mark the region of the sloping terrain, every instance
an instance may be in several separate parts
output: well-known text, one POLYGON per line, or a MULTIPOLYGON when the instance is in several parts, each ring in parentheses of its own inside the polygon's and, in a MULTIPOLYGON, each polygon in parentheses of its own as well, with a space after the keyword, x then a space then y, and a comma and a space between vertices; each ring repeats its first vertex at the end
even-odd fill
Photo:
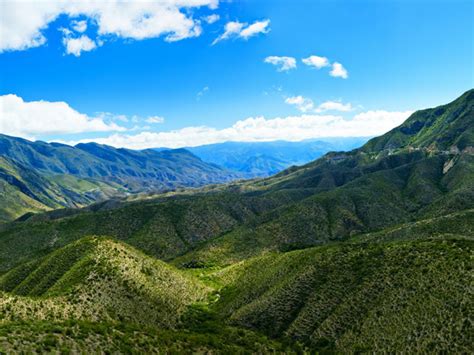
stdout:
POLYGON ((303 342, 315 349, 339 352, 355 352, 359 351, 415 353, 440 352, 469 353, 474 343, 473 322, 474 293, 472 288, 473 240, 446 239, 382 244, 366 244, 350 247, 343 245, 315 248, 279 254, 274 254, 246 261, 241 264, 218 273, 218 277, 230 281, 221 293, 221 300, 214 305, 224 319, 228 318, 230 323, 259 330, 272 336, 286 336, 303 342))
POLYGON ((0 315, 0 350, 73 349, 80 351, 184 351, 220 353, 239 352, 307 352, 472 353, 474 349, 473 276, 474 244, 474 142, 469 134, 474 124, 473 96, 471 90, 454 102, 436 109, 415 112, 404 125, 419 127, 402 133, 396 129, 382 138, 383 143, 373 140, 363 147, 347 153, 332 153, 304 166, 289 169, 273 177, 196 190, 187 190, 100 203, 81 209, 65 209, 29 215, 15 222, 0 226, 0 315), (107 238, 89 237, 104 234, 107 238))
POLYGON ((117 149, 92 143, 79 145, 75 147, 55 143, 33 142, 0 134, 0 214, 0 222, 13 220, 28 212, 34 212, 63 207, 80 207, 112 197, 119 197, 131 193, 168 190, 183 187, 195 187, 208 184, 225 182, 241 177, 214 165, 204 162, 184 149, 158 151, 150 150, 136 151, 124 149, 117 149))
POLYGON ((146 256, 128 246, 108 239, 93 237, 88 237, 58 250, 41 259, 31 261, 11 270, 0 278, 0 288, 4 292, 0 299, 0 312, 3 316, 1 321, 38 320, 60 321, 70 319, 79 319, 93 321, 123 321, 168 327, 175 325, 186 306, 203 298, 206 293, 205 287, 162 262, 146 256))

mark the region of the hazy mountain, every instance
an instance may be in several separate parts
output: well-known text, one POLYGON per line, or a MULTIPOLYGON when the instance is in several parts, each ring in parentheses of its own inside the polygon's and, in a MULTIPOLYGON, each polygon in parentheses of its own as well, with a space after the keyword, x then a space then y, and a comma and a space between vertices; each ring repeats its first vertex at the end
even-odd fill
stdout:
POLYGON ((282 141, 262 142, 229 142, 186 148, 206 162, 213 163, 233 171, 241 173, 248 177, 266 177, 279 172, 293 165, 302 165, 320 157, 330 151, 347 151, 359 147, 369 139, 364 137, 342 137, 340 138, 329 138, 314 140, 308 140, 297 142, 282 141))

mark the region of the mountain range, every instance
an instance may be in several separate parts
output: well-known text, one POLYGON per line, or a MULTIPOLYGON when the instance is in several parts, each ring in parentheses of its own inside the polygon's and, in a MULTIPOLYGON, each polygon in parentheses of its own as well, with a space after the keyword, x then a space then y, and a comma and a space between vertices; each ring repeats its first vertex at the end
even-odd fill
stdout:
POLYGON ((182 149, 158 151, 152 150, 137 151, 125 149, 119 149, 94 143, 80 144, 74 147, 57 143, 33 142, 24 139, 0 135, 0 184, 4 193, 0 195, 0 220, 10 220, 30 211, 39 211, 62 207, 80 207, 98 201, 113 197, 125 196, 132 193, 169 190, 181 187, 197 187, 207 184, 227 182, 241 176, 214 165, 206 163, 186 150, 182 149))
POLYGON ((347 151, 361 146, 369 139, 365 137, 343 137, 339 138, 327 138, 315 140, 307 140, 296 142, 281 141, 261 142, 228 142, 185 148, 206 162, 212 163, 241 174, 246 178, 263 177, 268 177, 294 165, 302 165, 318 158, 330 151, 347 151))
POLYGON ((112 198, 121 198, 131 194, 161 192, 186 187, 199 187, 204 185, 227 182, 239 179, 270 175, 295 164, 303 164, 337 147, 347 149, 363 143, 364 139, 352 138, 323 141, 245 143, 233 142, 183 149, 149 149, 139 151, 112 147, 95 143, 79 144, 74 147, 57 143, 33 142, 23 139, 0 134, 0 188, 6 193, 0 194, 0 221, 9 221, 29 212, 43 211, 63 207, 84 207, 92 203, 112 198))
MULTIPOLYGON (((474 90, 470 90, 449 104, 416 112, 400 126, 350 152, 331 152, 305 165, 290 168, 266 178, 144 195, 132 195, 120 200, 108 200, 82 208, 68 208, 22 216, 20 220, 0 225, 0 350, 5 351, 45 352, 58 350, 126 352, 293 353, 358 353, 362 352, 405 353, 471 353, 474 349, 474 298, 472 280, 474 242, 474 90)), ((36 174, 42 167, 26 169, 36 174)))

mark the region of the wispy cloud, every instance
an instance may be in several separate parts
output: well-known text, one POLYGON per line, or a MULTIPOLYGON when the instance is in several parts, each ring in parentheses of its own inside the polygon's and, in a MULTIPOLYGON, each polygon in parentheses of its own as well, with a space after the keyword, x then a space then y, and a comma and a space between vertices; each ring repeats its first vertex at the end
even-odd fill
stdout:
POLYGON ((209 87, 207 86, 203 87, 196 95, 196 99, 199 101, 209 90, 209 87))
POLYGON ((298 110, 304 113, 310 112, 319 113, 330 111, 347 112, 354 110, 350 103, 343 103, 339 101, 326 101, 316 106, 311 98, 307 98, 299 95, 285 98, 285 103, 295 106, 298 110))
POLYGON ((158 116, 150 116, 145 119, 145 120, 147 123, 154 124, 159 124, 164 123, 165 120, 164 117, 158 116))
POLYGON ((242 23, 238 21, 232 21, 227 23, 224 28, 224 32, 213 41, 212 46, 224 40, 235 38, 249 39, 249 38, 261 33, 264 34, 270 31, 269 25, 271 20, 267 19, 260 21, 256 21, 250 25, 246 23, 242 23))
POLYGON ((212 24, 216 22, 220 19, 220 16, 217 14, 211 14, 211 15, 204 17, 204 19, 208 24, 212 24))

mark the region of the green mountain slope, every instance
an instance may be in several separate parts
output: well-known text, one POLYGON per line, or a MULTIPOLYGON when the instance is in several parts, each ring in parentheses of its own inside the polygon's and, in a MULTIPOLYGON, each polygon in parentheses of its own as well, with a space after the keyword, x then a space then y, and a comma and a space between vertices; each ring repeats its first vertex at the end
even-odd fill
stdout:
POLYGON ((474 115, 474 89, 471 89, 454 101, 448 104, 429 109, 417 111, 400 126, 385 134, 370 141, 364 146, 363 151, 372 152, 377 152, 382 150, 406 148, 410 147, 415 148, 425 148, 431 150, 457 150, 472 149, 474 140, 474 129, 473 125, 474 115))
POLYGON ((206 293, 205 287, 162 262, 150 258, 128 246, 108 239, 88 237, 58 250, 39 260, 34 260, 11 270, 0 278, 0 289, 9 293, 1 295, 0 310, 4 320, 52 320, 79 319, 93 321, 124 321, 169 327, 175 325, 186 306, 203 298, 206 293))
POLYGON ((460 353, 472 351, 473 339, 472 311, 474 296, 472 288, 472 273, 473 241, 448 239, 384 244, 365 244, 358 246, 338 246, 309 249, 251 259, 218 274, 219 279, 230 280, 222 292, 220 301, 214 305, 224 319, 229 319, 230 323, 259 330, 273 336, 286 336, 294 340, 300 340, 314 349, 339 352, 400 352, 404 353, 449 352, 460 353))
POLYGON ((198 186, 208 183, 223 182, 235 177, 217 166, 205 163, 184 149, 158 151, 152 150, 137 151, 125 149, 119 149, 94 143, 80 144, 74 147, 56 143, 32 142, 24 139, 0 135, 0 154, 36 171, 50 175, 61 175, 65 174, 83 178, 90 178, 119 183, 130 191, 141 191, 147 189, 181 186, 198 186))
POLYGON ((96 144, 81 144, 75 147, 55 143, 33 142, 0 134, 0 185, 6 192, 0 195, 0 222, 12 220, 28 212, 34 212, 63 207, 79 207, 112 197, 120 197, 128 193, 167 190, 183 186, 199 186, 212 183, 224 182, 237 178, 237 174, 228 172, 214 165, 206 163, 187 151, 182 149, 157 152, 153 150, 135 151, 124 149, 117 149, 96 144))

